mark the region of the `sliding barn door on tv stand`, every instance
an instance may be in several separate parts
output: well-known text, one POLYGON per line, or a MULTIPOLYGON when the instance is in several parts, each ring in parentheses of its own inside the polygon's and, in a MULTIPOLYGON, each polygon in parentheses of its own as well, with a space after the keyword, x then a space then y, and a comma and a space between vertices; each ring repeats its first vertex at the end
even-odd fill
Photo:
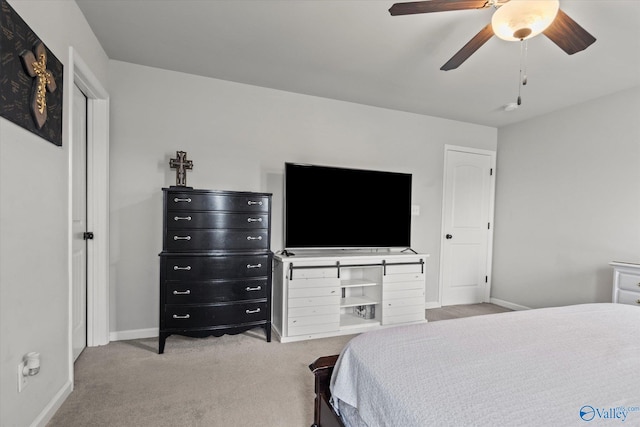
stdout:
POLYGON ((427 254, 379 253, 359 253, 350 255, 338 255, 324 254, 289 256, 279 255, 274 256, 273 317, 273 328, 282 343, 340 335, 353 334, 397 324, 425 322, 425 283, 427 254))

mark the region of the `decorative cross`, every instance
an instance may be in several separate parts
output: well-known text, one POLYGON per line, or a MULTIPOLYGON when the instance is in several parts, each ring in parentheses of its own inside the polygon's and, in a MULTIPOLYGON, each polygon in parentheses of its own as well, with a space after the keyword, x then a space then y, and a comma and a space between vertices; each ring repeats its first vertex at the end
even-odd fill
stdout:
POLYGON ((187 153, 183 151, 176 151, 176 159, 170 159, 170 167, 176 169, 176 186, 186 186, 186 170, 190 170, 193 169, 193 160, 186 160, 187 153))
POLYGON ((47 55, 46 50, 42 42, 38 41, 34 46, 34 51, 23 51, 20 56, 23 66, 26 72, 30 77, 35 78, 32 91, 31 102, 31 114, 38 129, 42 128, 47 120, 46 95, 47 90, 54 93, 57 87, 53 74, 47 68, 47 55))

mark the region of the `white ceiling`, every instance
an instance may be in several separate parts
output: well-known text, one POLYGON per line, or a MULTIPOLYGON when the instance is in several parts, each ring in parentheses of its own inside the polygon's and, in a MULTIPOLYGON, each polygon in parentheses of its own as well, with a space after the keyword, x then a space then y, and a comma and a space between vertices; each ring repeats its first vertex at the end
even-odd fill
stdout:
POLYGON ((248 84, 497 127, 513 123, 640 84, 640 0, 560 0, 560 8, 598 39, 585 51, 569 56, 543 35, 529 40, 527 68, 528 85, 523 88, 521 108, 507 113, 503 107, 517 99, 521 44, 492 38, 455 71, 439 71, 440 67, 490 21, 493 8, 391 17, 387 10, 395 1, 371 0, 76 0, 110 59, 248 84))

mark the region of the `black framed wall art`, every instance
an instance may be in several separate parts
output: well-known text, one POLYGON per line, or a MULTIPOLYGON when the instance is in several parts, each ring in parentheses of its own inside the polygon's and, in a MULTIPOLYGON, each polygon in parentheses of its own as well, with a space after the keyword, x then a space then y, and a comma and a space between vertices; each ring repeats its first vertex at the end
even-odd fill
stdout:
POLYGON ((0 116, 1 116, 58 146, 62 146, 63 66, 43 42, 5 0, 0 0, 0 116))

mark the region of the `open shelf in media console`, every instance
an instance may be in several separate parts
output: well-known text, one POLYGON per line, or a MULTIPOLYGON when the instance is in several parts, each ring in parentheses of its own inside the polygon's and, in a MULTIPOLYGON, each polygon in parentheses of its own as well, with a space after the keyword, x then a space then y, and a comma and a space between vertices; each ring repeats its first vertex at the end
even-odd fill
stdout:
POLYGON ((351 307, 365 305, 373 305, 381 302, 364 296, 351 296, 349 297, 341 298, 340 303, 341 308, 347 307, 351 307))
POLYGON ((340 317, 340 329, 358 328, 364 326, 371 326, 380 325, 380 321, 376 319, 365 319, 349 313, 343 313, 340 317))

